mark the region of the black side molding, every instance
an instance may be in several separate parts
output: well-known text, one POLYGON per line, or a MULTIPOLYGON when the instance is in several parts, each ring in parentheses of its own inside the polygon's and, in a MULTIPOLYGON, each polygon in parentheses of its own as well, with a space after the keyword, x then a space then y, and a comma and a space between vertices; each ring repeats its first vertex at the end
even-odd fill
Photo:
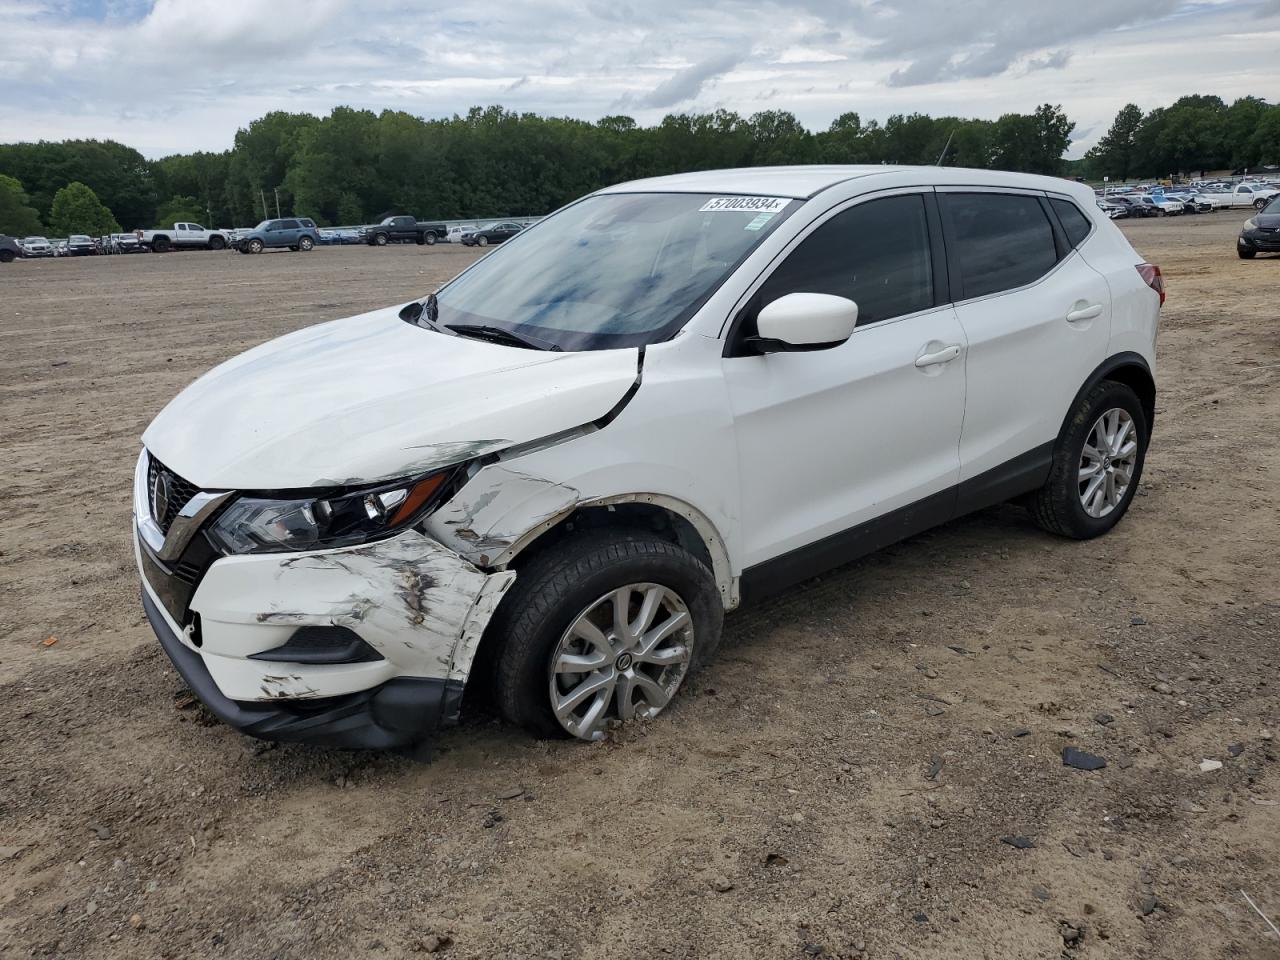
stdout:
POLYGON ((741 577, 740 588, 744 603, 764 598, 826 571, 850 562, 968 513, 994 505, 1039 488, 1047 479, 1052 463, 1054 442, 1049 442, 966 481, 869 521, 744 570, 741 577))

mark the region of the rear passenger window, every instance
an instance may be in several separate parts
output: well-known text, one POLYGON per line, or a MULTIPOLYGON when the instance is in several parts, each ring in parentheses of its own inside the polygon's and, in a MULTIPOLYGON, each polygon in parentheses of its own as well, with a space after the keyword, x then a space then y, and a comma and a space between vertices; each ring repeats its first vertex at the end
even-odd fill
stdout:
POLYGON ((969 299, 1023 286, 1035 281, 1050 271, 1058 261, 1052 226, 1036 196, 992 193, 940 193, 939 197, 953 227, 950 252, 959 264, 963 290, 962 299, 969 299))
POLYGON ((929 232, 923 197, 914 194, 871 200, 839 213, 811 233, 770 276, 757 295, 760 308, 786 294, 799 292, 822 293, 845 297, 858 303, 858 326, 923 310, 935 305, 929 232))
POLYGON ((1091 230, 1092 224, 1085 214, 1071 201, 1057 198, 1051 198, 1051 203, 1062 225, 1071 246, 1076 247, 1087 237, 1091 230))

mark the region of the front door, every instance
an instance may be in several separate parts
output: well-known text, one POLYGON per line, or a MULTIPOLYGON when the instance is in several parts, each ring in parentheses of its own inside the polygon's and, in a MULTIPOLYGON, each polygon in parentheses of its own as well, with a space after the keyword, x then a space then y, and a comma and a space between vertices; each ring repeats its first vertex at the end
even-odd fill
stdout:
POLYGON ((723 362, 738 447, 744 567, 752 567, 790 555, 816 570, 860 551, 858 537, 887 515, 917 530, 949 518, 959 471, 958 446, 965 406, 965 337, 947 296, 938 217, 931 192, 907 192, 864 199, 835 212, 804 235, 752 296, 739 319, 723 362), (740 340, 754 332, 754 315, 764 304, 794 291, 844 295, 859 304, 858 326, 849 341, 828 350, 741 356, 740 340))

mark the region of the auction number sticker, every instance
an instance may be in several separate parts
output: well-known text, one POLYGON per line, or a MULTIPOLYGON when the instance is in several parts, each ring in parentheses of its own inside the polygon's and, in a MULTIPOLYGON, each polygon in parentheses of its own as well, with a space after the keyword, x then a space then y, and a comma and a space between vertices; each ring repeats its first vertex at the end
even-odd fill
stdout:
POLYGON ((711 198, 700 208, 700 212, 736 212, 740 213, 773 214, 782 212, 789 202, 790 198, 754 196, 727 196, 711 198))

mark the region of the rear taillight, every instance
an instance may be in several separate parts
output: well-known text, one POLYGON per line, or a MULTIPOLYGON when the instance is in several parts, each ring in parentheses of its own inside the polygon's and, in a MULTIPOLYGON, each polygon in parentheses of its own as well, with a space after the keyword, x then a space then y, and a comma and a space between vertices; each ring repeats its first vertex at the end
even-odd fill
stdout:
POLYGON ((1135 267, 1145 283, 1158 294, 1161 307, 1165 303, 1166 295, 1161 268, 1157 265, 1143 262, 1135 267))

